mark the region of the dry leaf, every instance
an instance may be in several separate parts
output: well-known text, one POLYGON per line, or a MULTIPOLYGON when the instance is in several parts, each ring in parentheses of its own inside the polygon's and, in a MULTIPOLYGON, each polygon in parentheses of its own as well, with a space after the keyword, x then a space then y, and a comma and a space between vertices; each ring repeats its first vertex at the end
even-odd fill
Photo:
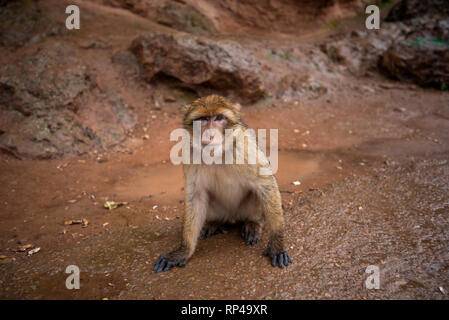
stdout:
POLYGON ((33 246, 32 244, 26 244, 21 246, 20 246, 15 250, 18 252, 23 252, 30 248, 34 247, 33 246))
POLYGON ((116 209, 117 208, 121 206, 128 205, 128 202, 119 202, 111 201, 107 201, 104 203, 104 207, 110 210, 116 209))
POLYGON ((68 220, 63 223, 66 225, 71 225, 80 224, 84 227, 86 227, 88 224, 88 220, 84 218, 80 219, 74 220, 68 220))
POLYGON ((84 222, 81 220, 67 220, 69 221, 65 221, 64 224, 67 225, 81 224, 84 222))
POLYGON ((28 250, 28 255, 32 255, 40 251, 40 247, 36 247, 38 248, 33 249, 29 251, 28 250))

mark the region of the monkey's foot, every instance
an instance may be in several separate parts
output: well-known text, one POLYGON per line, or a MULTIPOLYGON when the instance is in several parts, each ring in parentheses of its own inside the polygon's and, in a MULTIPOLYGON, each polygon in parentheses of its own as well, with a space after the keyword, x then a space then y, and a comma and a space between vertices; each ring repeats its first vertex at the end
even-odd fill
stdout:
POLYGON ((260 229, 260 225, 256 223, 252 222, 246 222, 243 226, 242 228, 241 235, 244 240, 246 245, 256 245, 260 239, 261 234, 260 229))
POLYGON ((272 266, 275 267, 278 265, 281 268, 285 267, 283 266, 288 266, 288 264, 293 262, 289 255, 286 251, 282 251, 278 253, 273 253, 269 246, 264 252, 264 256, 265 255, 269 256, 272 260, 272 266))
POLYGON ((213 235, 218 234, 226 234, 228 231, 224 228, 222 224, 217 223, 213 222, 209 222, 211 223, 206 223, 201 230, 199 238, 201 239, 205 239, 213 235))
POLYGON ((161 255, 155 264, 155 265, 153 270, 157 272, 158 273, 163 271, 164 272, 168 271, 171 268, 175 266, 184 267, 188 259, 184 258, 178 258, 174 257, 170 254, 166 255, 161 255))

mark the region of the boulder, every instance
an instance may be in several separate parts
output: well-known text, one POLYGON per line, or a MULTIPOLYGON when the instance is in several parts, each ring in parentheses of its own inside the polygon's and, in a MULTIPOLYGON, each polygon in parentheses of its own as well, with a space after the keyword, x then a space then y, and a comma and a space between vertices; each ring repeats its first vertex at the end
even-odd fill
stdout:
POLYGON ((238 44, 231 41, 220 41, 189 36, 182 34, 174 35, 168 34, 150 33, 139 37, 133 41, 130 49, 137 57, 143 68, 147 82, 151 81, 155 75, 161 73, 176 78, 184 85, 195 90, 200 94, 207 94, 213 92, 230 96, 243 103, 256 101, 263 96, 264 91, 259 64, 252 55, 238 44))
POLYGON ((424 16, 431 16, 434 18, 440 16, 440 17, 449 16, 449 8, 447 0, 402 0, 393 6, 385 20, 388 22, 394 22, 408 20, 416 18, 421 18, 424 16))
POLYGON ((218 33, 211 19, 191 5, 183 1, 175 0, 154 0, 150 1, 144 0, 91 0, 115 7, 119 7, 123 8, 157 23, 181 31, 196 34, 209 34, 218 33))
POLYGON ((195 34, 209 34, 218 33, 214 25, 211 20, 193 7, 189 5, 175 2, 162 2, 156 9, 157 14, 156 19, 157 23, 182 31, 195 34))
POLYGON ((408 27, 401 23, 395 24, 383 24, 381 29, 372 32, 356 31, 333 40, 327 40, 320 45, 320 49, 325 53, 332 62, 347 69, 350 73, 358 77, 367 75, 371 72, 377 71, 379 58, 391 45, 397 39, 401 38, 403 33, 408 32, 408 27))
POLYGON ((0 45, 12 48, 18 48, 28 44, 33 44, 38 43, 48 37, 58 35, 63 32, 64 26, 54 21, 42 12, 41 4, 34 0, 26 1, 10 0, 8 1, 0 2, 0 45))
POLYGON ((108 148, 125 140, 127 131, 133 127, 136 120, 122 99, 113 92, 100 92, 93 75, 89 73, 88 69, 77 56, 75 51, 69 46, 58 44, 36 51, 18 62, 0 68, 0 149, 19 158, 48 158, 65 154, 81 154, 93 149, 108 148))
POLYGON ((403 40, 397 41, 381 56, 380 63, 381 69, 393 78, 403 81, 413 82, 422 86, 432 86, 443 90, 449 86, 449 19, 434 22, 432 26, 427 25, 424 29, 420 29, 411 33, 403 40))
POLYGON ((267 1, 253 0, 238 1, 234 0, 150 0, 89 0, 112 6, 123 8, 157 23, 165 25, 180 31, 196 34, 234 34, 266 35, 272 33, 296 33, 310 27, 311 25, 320 26, 324 21, 329 22, 334 20, 357 15, 365 9, 368 0, 271 0, 267 1))

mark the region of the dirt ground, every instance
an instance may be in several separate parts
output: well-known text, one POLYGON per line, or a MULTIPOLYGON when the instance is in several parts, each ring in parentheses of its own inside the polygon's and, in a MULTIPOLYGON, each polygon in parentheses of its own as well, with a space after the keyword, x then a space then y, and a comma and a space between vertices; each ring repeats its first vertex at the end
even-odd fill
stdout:
POLYGON ((169 163, 168 131, 180 125, 180 115, 168 118, 154 136, 131 154, 111 154, 101 163, 90 157, 43 161, 17 160, 3 156, 0 166, 2 218, 0 241, 2 254, 0 289, 1 298, 173 299, 185 298, 202 299, 293 299, 316 298, 369 299, 386 298, 391 299, 418 298, 445 299, 449 276, 448 227, 449 127, 448 94, 430 90, 382 89, 362 99, 351 90, 334 100, 295 105, 284 105, 262 110, 245 109, 244 115, 249 125, 256 128, 279 128, 280 149, 278 179, 284 202, 287 225, 286 239, 294 264, 283 270, 272 268, 262 253, 266 240, 253 247, 245 246, 237 230, 200 241, 197 251, 186 267, 157 275, 151 269, 158 255, 176 247, 180 236, 183 210, 182 169, 169 163), (81 290, 70 291, 65 288, 65 267, 76 264, 81 269, 81 290), (367 290, 365 284, 367 265, 378 265, 381 271, 380 290, 367 290), (29 257, 26 252, 13 252, 18 246, 29 243, 42 249, 29 257), (127 201, 129 205, 110 211, 102 207, 106 200, 127 201), (83 218, 89 221, 88 226, 64 225, 64 221, 83 218), (295 180, 302 181, 300 186, 292 185, 295 180))
MULTIPOLYGON (((279 129, 279 169, 276 175, 282 195, 286 221, 286 242, 293 264, 284 269, 274 268, 262 253, 267 241, 266 236, 254 247, 245 246, 238 229, 200 241, 193 257, 185 267, 158 274, 151 270, 158 256, 175 248, 180 241, 184 198, 182 169, 169 161, 170 131, 181 126, 180 106, 174 103, 139 115, 139 126, 123 151, 48 160, 19 160, 4 154, 0 156, 0 299, 337 299, 449 299, 449 92, 415 87, 380 79, 363 79, 347 78, 331 95, 312 100, 280 102, 266 106, 244 106, 243 119, 252 128, 279 129), (81 270, 81 287, 78 291, 65 289, 66 267, 73 264, 81 270), (380 267, 380 286, 378 290, 365 288, 366 269, 370 264, 380 267), (111 211, 102 205, 108 200, 129 202, 124 206, 111 211), (65 225, 66 220, 88 219, 88 225, 65 225), (149 139, 141 139, 143 123, 150 127, 149 139), (33 246, 22 253, 16 250, 27 243, 33 246), (30 248, 40 248, 39 252, 28 256, 30 248)), ((139 101, 144 88, 126 93, 139 101)), ((113 78, 115 73, 106 69, 103 82, 113 78)), ((119 35, 113 35, 119 44, 122 39, 119 35)), ((100 50, 88 54, 106 54, 100 50)))

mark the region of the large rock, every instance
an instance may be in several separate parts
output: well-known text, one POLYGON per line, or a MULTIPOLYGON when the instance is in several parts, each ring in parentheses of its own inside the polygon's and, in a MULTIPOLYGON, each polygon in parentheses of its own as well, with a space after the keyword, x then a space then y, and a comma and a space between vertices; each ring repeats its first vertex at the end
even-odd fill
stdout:
POLYGON ((434 22, 433 26, 428 25, 423 29, 410 33, 405 40, 395 42, 382 56, 380 62, 380 66, 387 74, 396 79, 403 81, 413 82, 423 86, 431 86, 442 89, 449 87, 449 19, 434 22))
POLYGON ((349 34, 343 36, 339 35, 339 38, 335 40, 326 39, 326 41, 320 44, 320 48, 328 57, 335 64, 342 67, 347 70, 352 74, 356 76, 364 76, 370 73, 378 70, 378 64, 379 58, 391 45, 396 39, 400 39, 403 33, 408 32, 408 27, 400 22, 396 24, 383 24, 380 30, 372 31, 354 31, 349 34))
POLYGON ((127 132, 135 123, 135 118, 128 110, 127 106, 120 97, 111 92, 106 94, 100 92, 92 75, 70 47, 62 45, 54 45, 36 51, 19 62, 7 65, 0 69, 0 150, 12 154, 17 157, 46 158, 67 154, 82 154, 94 148, 108 148, 117 144, 124 140, 127 132))
POLYGON ((195 34, 209 34, 218 33, 214 25, 211 20, 193 7, 192 6, 175 2, 162 2, 156 9, 157 14, 156 21, 160 24, 162 24, 178 30, 195 34))
POLYGON ((62 33, 64 26, 54 21, 41 11, 44 10, 39 2, 32 0, 26 1, 11 0, 0 2, 0 45, 12 48, 19 48, 29 43, 33 44, 37 43, 50 36, 58 35, 62 33))
POLYGON ((120 7, 129 10, 134 13, 149 19, 158 23, 180 31, 196 34, 210 34, 217 32, 212 20, 194 7, 183 1, 169 0, 154 0, 150 1, 144 0, 90 0, 116 7, 120 7))
POLYGON ((185 85, 194 89, 201 94, 215 92, 232 97, 241 102, 252 102, 263 96, 264 88, 262 82, 259 64, 250 53, 243 49, 239 44, 229 41, 218 41, 182 35, 152 33, 139 37, 133 41, 130 50, 135 53, 143 67, 147 81, 151 81, 154 76, 160 73, 173 77, 179 80, 185 85))
POLYGON ((322 25, 322 23, 356 15, 363 12, 369 0, 253 0, 247 0, 243 1, 235 0, 147 0, 90 0, 113 6, 124 8, 158 23, 163 24, 181 31, 197 34, 211 33, 232 34, 266 35, 272 33, 296 33, 312 26, 322 25))
POLYGON ((424 16, 432 16, 432 18, 435 18, 443 16, 449 16, 449 6, 447 0, 402 0, 393 6, 390 11, 387 17, 386 16, 386 21, 391 22, 402 21, 417 18, 421 18, 424 16))

